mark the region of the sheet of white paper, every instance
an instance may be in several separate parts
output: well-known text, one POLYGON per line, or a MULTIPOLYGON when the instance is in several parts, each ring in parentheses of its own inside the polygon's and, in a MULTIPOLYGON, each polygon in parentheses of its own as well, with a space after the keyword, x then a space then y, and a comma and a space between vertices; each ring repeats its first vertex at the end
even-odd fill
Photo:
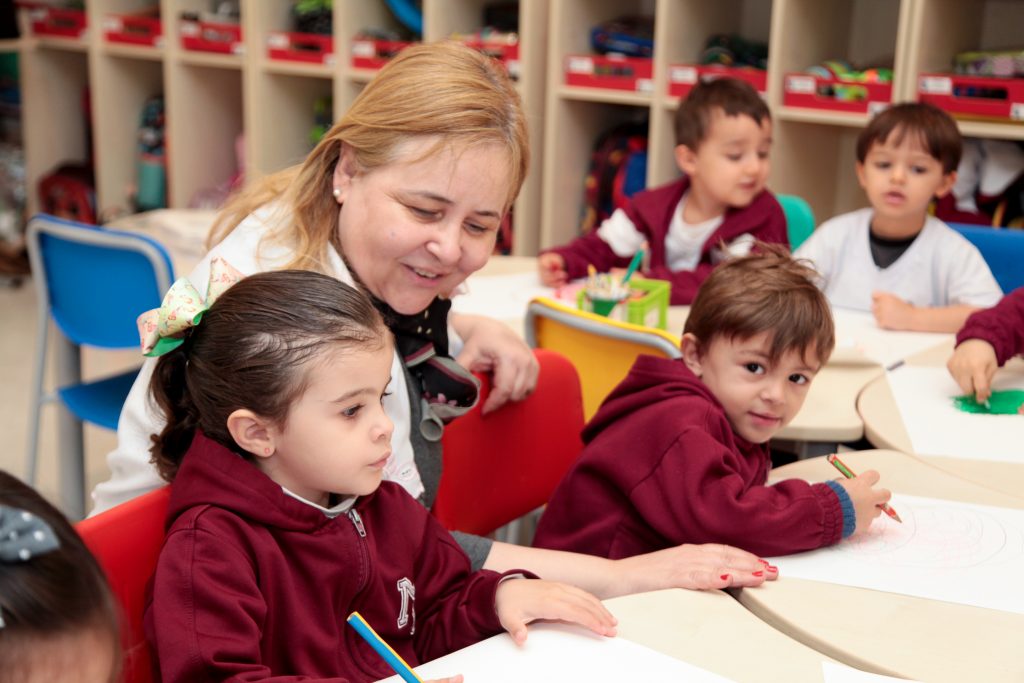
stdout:
POLYGON ((452 298, 452 310, 463 313, 483 315, 496 319, 505 321, 524 320, 530 299, 540 296, 556 298, 557 289, 541 285, 538 274, 534 272, 488 276, 477 275, 469 277, 465 283, 466 291, 457 295, 452 298))
MULTIPOLYGON (((954 406, 953 397, 963 395, 962 391, 944 367, 915 367, 905 365, 889 373, 887 377, 915 453, 971 459, 1024 463, 1024 415, 994 415, 965 413, 954 406)), ((1011 371, 998 372, 993 382, 993 389, 1024 389, 1024 374, 1011 371)))
POLYGON ((1019 583, 1020 566, 1024 566, 1024 511, 913 496, 893 495, 890 503, 904 521, 901 525, 883 514, 867 530, 833 546, 805 553, 769 559, 778 568, 781 577, 813 580, 1024 614, 1024 591, 1006 589, 1019 583))
MULTIPOLYGON (((721 683, 730 680, 622 638, 606 638, 583 632, 579 628, 556 624, 536 624, 530 626, 527 641, 523 647, 516 646, 508 634, 501 634, 416 668, 416 672, 425 680, 462 673, 467 683, 483 682, 492 683, 564 683, 568 681, 613 682, 636 680, 659 682, 721 683)), ((397 675, 383 680, 389 683, 402 683, 397 675)))
POLYGON ((822 661, 823 683, 880 683, 893 682, 908 683, 907 679, 866 672, 833 662, 822 661))
POLYGON ((836 330, 836 348, 829 363, 839 363, 843 362, 856 363, 858 358, 887 367, 912 355, 930 349, 945 342, 953 335, 945 334, 883 330, 878 327, 871 313, 838 308, 833 308, 833 314, 836 330))

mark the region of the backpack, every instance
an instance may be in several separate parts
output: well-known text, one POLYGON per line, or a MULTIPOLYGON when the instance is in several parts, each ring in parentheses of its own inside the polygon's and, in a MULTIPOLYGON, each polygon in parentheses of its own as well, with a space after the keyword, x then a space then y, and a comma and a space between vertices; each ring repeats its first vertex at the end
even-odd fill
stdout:
POLYGON ((584 183, 584 198, 580 230, 584 235, 595 229, 617 209, 626 205, 629 196, 646 186, 647 145, 647 122, 619 124, 605 132, 598 138, 592 153, 589 167, 584 183))

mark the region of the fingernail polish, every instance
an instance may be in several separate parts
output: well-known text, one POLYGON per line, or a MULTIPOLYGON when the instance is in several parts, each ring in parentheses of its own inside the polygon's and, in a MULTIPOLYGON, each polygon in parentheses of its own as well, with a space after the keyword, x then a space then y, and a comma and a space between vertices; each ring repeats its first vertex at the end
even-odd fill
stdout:
POLYGON ((760 577, 764 575, 763 569, 758 571, 752 572, 752 575, 756 577, 760 577))
POLYGON ((758 558, 758 562, 759 562, 765 566, 770 566, 767 560, 760 558, 758 558))
POLYGON ((767 567, 768 571, 773 572, 778 572, 778 568, 776 566, 768 565, 767 567))
POLYGON ((719 577, 723 580, 727 580, 730 578, 730 574, 723 574, 719 577))

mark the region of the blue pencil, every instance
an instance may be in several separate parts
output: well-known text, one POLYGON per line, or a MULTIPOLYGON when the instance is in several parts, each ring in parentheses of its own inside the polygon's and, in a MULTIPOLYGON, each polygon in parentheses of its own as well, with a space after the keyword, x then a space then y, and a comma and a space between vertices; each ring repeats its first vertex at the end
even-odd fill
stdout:
POLYGON ((423 683, 423 681, 403 659, 398 653, 391 648, 375 631, 358 612, 354 612, 347 617, 347 621, 406 683, 423 683))

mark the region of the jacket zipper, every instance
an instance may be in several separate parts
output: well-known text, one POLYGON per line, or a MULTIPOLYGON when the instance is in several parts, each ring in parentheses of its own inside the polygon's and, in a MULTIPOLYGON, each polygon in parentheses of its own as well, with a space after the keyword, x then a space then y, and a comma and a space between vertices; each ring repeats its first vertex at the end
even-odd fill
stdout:
POLYGON ((353 508, 348 511, 348 516, 353 524, 358 533, 361 538, 366 538, 366 531, 360 516, 356 510, 353 508))

